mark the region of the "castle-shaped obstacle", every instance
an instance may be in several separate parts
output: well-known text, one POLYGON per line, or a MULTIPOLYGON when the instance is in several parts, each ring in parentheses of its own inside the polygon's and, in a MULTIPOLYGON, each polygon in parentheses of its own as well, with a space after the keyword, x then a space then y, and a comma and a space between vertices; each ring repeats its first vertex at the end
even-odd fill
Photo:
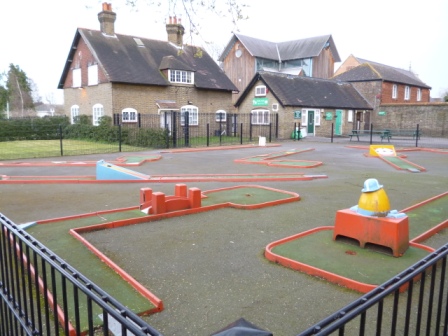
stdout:
POLYGON ((201 202, 202 194, 200 189, 194 187, 187 190, 187 186, 184 184, 175 184, 175 195, 171 196, 167 196, 161 192, 153 192, 151 188, 140 188, 140 210, 148 214, 161 214, 174 211, 197 208, 201 208, 201 202))

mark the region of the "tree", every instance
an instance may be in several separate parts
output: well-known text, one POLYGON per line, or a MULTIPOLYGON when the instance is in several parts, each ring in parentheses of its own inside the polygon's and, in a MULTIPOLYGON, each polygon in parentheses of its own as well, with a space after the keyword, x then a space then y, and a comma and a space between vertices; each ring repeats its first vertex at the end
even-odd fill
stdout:
POLYGON ((34 110, 34 102, 32 96, 31 82, 24 71, 20 69, 20 67, 15 65, 11 63, 7 75, 6 85, 7 93, 7 98, 9 102, 9 107, 11 112, 17 115, 22 117, 30 110, 34 110))

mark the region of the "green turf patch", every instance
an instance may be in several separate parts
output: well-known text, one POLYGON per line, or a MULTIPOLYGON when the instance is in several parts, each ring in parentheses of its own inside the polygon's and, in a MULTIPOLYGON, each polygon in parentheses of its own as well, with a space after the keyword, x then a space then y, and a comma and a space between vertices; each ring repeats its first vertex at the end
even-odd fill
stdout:
MULTIPOLYGON (((44 224, 34 225, 26 230, 30 234, 92 281, 134 312, 139 313, 147 311, 156 307, 149 300, 145 298, 110 268, 91 252, 80 242, 69 234, 70 229, 82 227, 124 219, 140 217, 145 216, 140 210, 131 210, 90 216, 44 224)), ((87 328, 87 322, 85 319, 85 314, 81 314, 82 319, 81 324, 84 328, 87 328)), ((73 307, 69 307, 69 315, 71 320, 74 320, 73 307)), ((95 306, 94 316, 97 316, 103 312, 95 306)), ((95 321, 95 325, 102 325, 101 321, 98 317, 95 321)), ((81 305, 81 309, 86 305, 81 305)), ((67 287, 71 291, 71 287, 67 287)))
POLYGON ((276 200, 291 198, 291 194, 276 191, 263 188, 243 187, 241 188, 234 188, 225 190, 221 190, 214 192, 210 192, 206 193, 207 196, 208 197, 202 200, 202 205, 206 206, 225 203, 230 202, 235 204, 246 205, 252 205, 269 202, 278 201, 276 200))
POLYGON ((447 195, 424 204, 407 212, 406 213, 409 219, 409 236, 411 240, 436 226, 437 225, 448 219, 448 195, 447 195))
POLYGON ((416 169, 416 168, 420 170, 417 166, 411 163, 404 161, 399 157, 391 157, 383 156, 382 158, 391 163, 397 166, 401 169, 416 169))
POLYGON ((402 257, 398 258, 386 254, 375 252, 367 248, 361 248, 358 246, 332 240, 333 230, 325 230, 304 236, 277 246, 272 249, 273 253, 322 270, 363 283, 374 285, 379 285, 412 265, 430 253, 426 250, 410 247, 402 257))

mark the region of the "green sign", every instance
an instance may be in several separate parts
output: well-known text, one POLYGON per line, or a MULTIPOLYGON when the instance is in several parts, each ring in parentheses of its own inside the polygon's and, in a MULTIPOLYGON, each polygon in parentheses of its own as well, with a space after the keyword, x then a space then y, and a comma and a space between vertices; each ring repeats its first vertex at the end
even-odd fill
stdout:
POLYGON ((333 113, 331 112, 326 112, 325 116, 325 120, 333 120, 333 113))
POLYGON ((294 119, 301 119, 302 115, 302 112, 300 111, 294 111, 294 119))
POLYGON ((253 106, 268 106, 268 98, 264 97, 262 98, 253 98, 253 106))
POLYGON ((379 116, 383 116, 387 114, 386 113, 385 111, 379 111, 378 114, 379 116))

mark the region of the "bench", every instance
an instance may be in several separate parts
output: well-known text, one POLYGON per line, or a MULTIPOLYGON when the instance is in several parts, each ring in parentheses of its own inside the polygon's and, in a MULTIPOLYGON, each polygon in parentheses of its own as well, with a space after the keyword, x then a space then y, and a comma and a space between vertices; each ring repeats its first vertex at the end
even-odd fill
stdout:
POLYGON ((408 138, 412 137, 412 139, 420 139, 421 135, 422 135, 421 131, 417 131, 416 129, 407 130, 403 129, 399 129, 395 130, 385 130, 383 135, 381 137, 381 141, 387 138, 389 142, 393 136, 395 140, 399 140, 401 138, 408 138))
POLYGON ((389 139, 387 133, 388 135, 388 130, 379 130, 375 131, 365 130, 352 130, 351 132, 353 133, 349 134, 350 140, 351 142, 353 137, 356 137, 358 141, 360 141, 359 137, 368 136, 370 137, 371 133, 373 135, 380 135, 380 136, 383 141, 383 138, 387 138, 389 139))

